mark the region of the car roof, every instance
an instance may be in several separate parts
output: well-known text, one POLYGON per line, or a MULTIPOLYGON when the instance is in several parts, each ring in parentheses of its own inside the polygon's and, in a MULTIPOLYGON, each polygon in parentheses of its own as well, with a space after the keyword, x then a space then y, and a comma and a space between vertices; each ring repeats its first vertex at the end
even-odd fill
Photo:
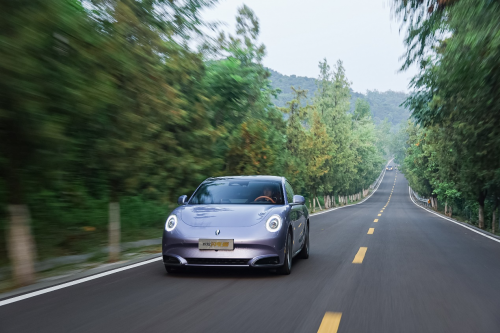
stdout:
POLYGON ((203 182, 208 182, 220 180, 229 180, 233 179, 238 180, 260 180, 277 181, 282 182, 284 178, 284 177, 279 176, 265 175, 248 175, 246 176, 232 176, 212 177, 207 179, 203 182))

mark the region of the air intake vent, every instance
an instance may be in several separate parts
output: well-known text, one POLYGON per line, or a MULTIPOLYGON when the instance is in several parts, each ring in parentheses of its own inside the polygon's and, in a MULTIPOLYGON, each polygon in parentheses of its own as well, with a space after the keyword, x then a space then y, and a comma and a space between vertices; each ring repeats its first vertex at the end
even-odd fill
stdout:
POLYGON ((275 257, 269 257, 257 260, 257 261, 255 264, 255 266, 268 265, 275 265, 279 264, 279 257, 277 256, 275 257))
POLYGON ((234 265, 248 265, 248 263, 249 259, 230 259, 210 258, 186 258, 188 264, 199 265, 229 265, 227 266, 234 265))
POLYGON ((171 264, 175 265, 176 264, 180 264, 180 260, 175 257, 171 256, 165 256, 164 254, 163 259, 164 264, 171 264))

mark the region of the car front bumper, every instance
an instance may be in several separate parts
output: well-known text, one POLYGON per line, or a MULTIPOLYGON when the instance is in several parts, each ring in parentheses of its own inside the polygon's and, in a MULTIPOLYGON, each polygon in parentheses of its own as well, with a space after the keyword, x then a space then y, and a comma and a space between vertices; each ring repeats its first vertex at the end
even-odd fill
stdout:
POLYGON ((267 230, 255 232, 254 228, 248 228, 246 237, 237 236, 241 234, 241 228, 233 233, 229 230, 225 230, 225 239, 234 239, 234 250, 200 250, 198 246, 200 238, 207 239, 207 232, 198 227, 183 228, 192 230, 174 230, 174 232, 164 232, 162 246, 163 261, 166 266, 194 266, 217 267, 252 267, 267 268, 278 267, 283 264, 285 255, 284 247, 285 241, 281 231, 276 234, 269 233, 267 230), (185 236, 186 232, 190 234, 190 238, 185 236))

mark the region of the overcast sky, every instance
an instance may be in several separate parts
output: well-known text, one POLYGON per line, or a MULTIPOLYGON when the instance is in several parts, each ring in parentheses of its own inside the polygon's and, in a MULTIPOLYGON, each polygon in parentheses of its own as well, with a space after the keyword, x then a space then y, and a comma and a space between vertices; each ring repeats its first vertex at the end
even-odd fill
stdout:
POLYGON ((404 54, 403 35, 399 33, 399 23, 392 19, 389 0, 364 0, 350 1, 328 0, 250 0, 246 1, 234 0, 222 0, 215 7, 204 14, 205 19, 211 21, 222 21, 228 24, 224 29, 234 34, 235 18, 238 8, 244 3, 255 12, 260 22, 260 41, 265 44, 267 50, 264 65, 286 75, 296 75, 316 78, 318 74, 318 62, 325 57, 332 66, 339 58, 343 61, 354 91, 363 92, 376 89, 380 91, 390 90, 407 92, 409 80, 416 71, 413 68, 403 73, 397 72, 401 64, 400 56, 404 54))

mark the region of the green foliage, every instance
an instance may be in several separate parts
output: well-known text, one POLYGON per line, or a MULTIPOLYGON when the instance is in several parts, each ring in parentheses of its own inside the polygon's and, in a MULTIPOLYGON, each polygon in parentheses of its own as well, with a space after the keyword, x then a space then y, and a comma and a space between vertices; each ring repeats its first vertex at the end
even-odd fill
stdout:
MULTIPOLYGON (((408 25, 407 53, 406 66, 412 63, 420 64, 421 72, 411 80, 416 92, 404 103, 412 112, 416 121, 425 128, 425 145, 423 152, 429 161, 415 167, 426 169, 419 172, 427 173, 426 178, 435 195, 439 195, 446 199, 455 198, 458 193, 466 200, 476 200, 481 212, 485 206, 485 201, 493 202, 493 210, 498 205, 500 177, 500 150, 500 120, 498 116, 500 87, 500 56, 498 27, 500 23, 500 4, 495 1, 456 0, 452 1, 395 1, 396 12, 403 15, 403 23, 413 22, 408 25)), ((479 226, 484 228, 484 221, 480 217, 479 226)))
POLYGON ((160 236, 164 220, 179 195, 190 194, 203 179, 217 175, 270 174, 287 176, 298 192, 307 196, 321 194, 351 194, 367 187, 380 171, 384 152, 380 131, 372 122, 370 99, 357 101, 353 110, 350 85, 341 60, 331 70, 326 60, 320 64, 320 80, 303 79, 306 90, 293 88, 279 109, 273 103, 278 93, 270 80, 272 74, 261 64, 266 48, 258 43, 259 21, 246 5, 238 10, 235 35, 221 34, 217 40, 210 40, 201 32, 207 24, 200 19, 202 9, 212 5, 215 1, 203 0, 172 1, 154 0, 91 1, 87 2, 59 0, 7 1, 0 3, 0 26, 3 32, 0 38, 0 89, 2 96, 0 103, 0 197, 2 201, 0 253, 4 258, 7 223, 4 208, 7 204, 26 204, 29 208, 39 258, 84 252, 105 245, 107 240, 109 202, 121 202, 121 230, 127 240, 138 239, 156 227, 160 236), (190 47, 193 35, 207 42, 198 51, 190 47))
POLYGON ((349 114, 351 97, 350 90, 350 83, 347 78, 342 62, 338 61, 332 70, 326 60, 319 63, 320 73, 313 105, 303 106, 302 99, 308 98, 306 91, 293 88, 294 98, 283 111, 289 115, 287 122, 287 149, 293 157, 288 159, 287 175, 294 186, 308 195, 315 196, 319 194, 329 195, 340 194, 344 195, 355 193, 367 188, 379 174, 383 161, 383 150, 379 148, 377 143, 379 134, 371 118, 369 105, 362 102, 358 103, 357 113, 353 115, 349 114))

